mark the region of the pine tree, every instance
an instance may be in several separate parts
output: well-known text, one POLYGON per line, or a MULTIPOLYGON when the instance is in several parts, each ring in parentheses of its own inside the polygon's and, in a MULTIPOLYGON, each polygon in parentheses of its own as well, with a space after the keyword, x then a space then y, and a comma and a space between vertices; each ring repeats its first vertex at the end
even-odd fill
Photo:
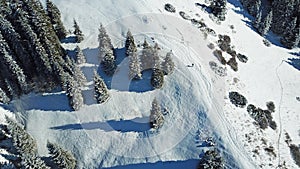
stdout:
POLYGON ((65 38, 67 33, 65 28, 61 20, 61 15, 59 10, 55 4, 53 4, 50 0, 46 0, 46 10, 48 15, 50 19, 57 36, 61 40, 65 38))
POLYGON ((113 54, 114 53, 106 53, 106 54, 101 62, 102 69, 106 75, 111 76, 114 74, 117 67, 115 58, 113 54))
POLYGON ((297 47, 299 45, 300 37, 300 26, 299 26, 293 30, 289 32, 281 38, 281 43, 285 46, 290 49, 297 47))
POLYGON ((261 8, 261 0, 256 0, 253 6, 252 4, 249 8, 249 14, 253 16, 257 16, 257 15, 259 12, 261 8))
POLYGON ((262 15, 262 11, 259 11, 255 17, 255 19, 253 23, 253 28, 254 26, 257 30, 262 26, 259 26, 263 23, 261 23, 262 15))
POLYGON ((79 46, 76 46, 75 50, 76 54, 76 60, 77 64, 81 64, 86 63, 86 60, 84 55, 82 51, 79 46))
POLYGON ((84 36, 77 23, 75 19, 74 20, 74 32, 73 32, 76 37, 76 42, 79 43, 80 43, 82 40, 83 42, 84 36))
POLYGON ((131 54, 129 53, 137 52, 137 48, 135 44, 134 39, 131 32, 129 31, 131 30, 128 30, 126 38, 125 46, 126 50, 126 55, 128 56, 131 54))
POLYGON ((225 21, 226 10, 227 12, 226 7, 227 1, 225 0, 213 0, 210 5, 210 7, 212 10, 212 14, 216 17, 221 21, 225 21))
POLYGON ((142 70, 153 69, 153 48, 148 44, 146 40, 144 40, 142 53, 140 58, 142 70))
POLYGON ((70 74, 78 84, 80 86, 84 86, 87 81, 85 76, 78 65, 76 64, 74 60, 69 57, 66 57, 66 70, 68 70, 70 74))
POLYGON ((0 102, 5 104, 9 103, 10 99, 4 91, 0 88, 0 102))
POLYGON ((273 15, 271 10, 266 17, 260 25, 260 27, 258 29, 259 33, 263 36, 265 36, 268 32, 271 26, 272 22, 273 15))
POLYGON ((107 86, 106 85, 102 79, 95 70, 94 73, 94 83, 95 95, 94 95, 97 102, 99 104, 106 102, 109 98, 110 96, 108 92, 107 86))
POLYGON ((158 89, 162 87, 164 82, 164 74, 162 70, 158 69, 154 69, 151 77, 151 85, 156 89, 158 89))
POLYGON ((29 155, 25 154, 21 156, 22 164, 21 162, 22 166, 22 169, 50 169, 50 167, 46 166, 46 165, 43 160, 39 157, 35 155, 29 155))
POLYGON ((162 70, 163 70, 165 75, 167 75, 173 73, 175 65, 172 59, 173 55, 173 54, 171 51, 167 53, 165 58, 163 62, 162 63, 162 70))
POLYGON ((164 122, 164 118, 162 112, 161 113, 161 108, 156 98, 154 98, 150 112, 150 124, 151 128, 157 129, 161 128, 164 122))
POLYGON ((67 80, 66 85, 67 90, 66 93, 69 99, 69 102, 72 109, 76 111, 80 109, 82 107, 83 103, 83 98, 79 84, 75 81, 73 77, 70 76, 67 80))
POLYGON ((161 64, 160 60, 159 51, 160 49, 157 43, 155 43, 153 48, 152 49, 152 55, 151 53, 152 57, 152 61, 151 66, 153 69, 159 69, 161 68, 161 64))
POLYGON ((67 169, 75 169, 76 165, 76 160, 72 153, 63 149, 59 146, 57 144, 51 143, 48 140, 47 145, 47 147, 52 159, 56 165, 60 168, 67 169))
POLYGON ((142 77, 140 63, 139 58, 137 54, 137 52, 131 52, 129 55, 129 78, 132 79, 141 79, 142 77))
POLYGON ((295 1, 285 0, 273 0, 272 3, 273 18, 272 31, 277 34, 282 35, 286 34, 286 25, 292 20, 291 17, 293 16, 295 8, 295 1))
POLYGON ((98 39, 99 43, 99 49, 100 53, 99 58, 101 61, 104 57, 106 55, 109 53, 113 54, 113 46, 110 38, 106 32, 106 31, 102 24, 100 24, 98 39))

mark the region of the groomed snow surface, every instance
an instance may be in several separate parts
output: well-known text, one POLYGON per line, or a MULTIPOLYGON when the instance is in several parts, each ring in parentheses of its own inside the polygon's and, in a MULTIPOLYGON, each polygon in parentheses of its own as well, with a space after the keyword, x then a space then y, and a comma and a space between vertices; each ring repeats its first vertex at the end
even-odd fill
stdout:
MULTIPOLYGON (((300 144, 300 138, 298 132, 300 128, 299 117, 296 110, 300 110, 299 102, 295 99, 299 95, 299 71, 284 61, 293 56, 288 52, 297 52, 297 50, 289 51, 279 46, 273 45, 269 48, 263 45, 262 38, 252 30, 250 26, 246 24, 249 20, 248 16, 240 7, 240 3, 233 0, 228 2, 228 13, 226 21, 219 25, 213 22, 206 12, 195 6, 196 1, 190 1, 174 0, 170 2, 164 0, 146 1, 135 0, 127 1, 101 0, 103 1, 79 0, 75 2, 68 0, 61 1, 53 0, 62 12, 62 18, 67 28, 72 30, 73 18, 76 19, 85 36, 85 40, 79 44, 67 43, 63 44, 66 49, 73 50, 78 44, 86 56, 87 63, 80 65, 88 81, 83 93, 85 100, 85 105, 78 111, 71 111, 65 93, 57 91, 52 93, 36 94, 30 94, 12 102, 9 109, 19 112, 17 118, 26 125, 28 132, 37 140, 40 156, 48 156, 46 145, 47 140, 59 144, 66 149, 72 151, 77 159, 79 168, 133 169, 137 168, 150 169, 163 169, 176 168, 195 169, 199 162, 199 155, 209 148, 204 143, 205 138, 212 136, 216 141, 218 146, 226 160, 226 168, 274 168, 285 161, 287 168, 297 168, 289 154, 289 150, 284 140, 284 131, 289 132, 294 144, 300 144), (149 73, 145 73, 142 81, 129 81, 127 77, 128 71, 128 58, 124 57, 125 51, 124 47, 126 33, 129 28, 133 34, 137 44, 141 44, 145 39, 151 44, 157 42, 164 52, 173 51, 176 68, 174 73, 165 77, 163 89, 153 90, 150 84, 149 73), (228 67, 227 76, 221 77, 215 74, 209 67, 209 61, 218 62, 207 45, 211 42, 215 43, 217 38, 210 35, 206 39, 200 31, 188 21, 180 18, 179 11, 184 11, 193 18, 198 19, 202 18, 209 27, 214 29, 217 33, 230 35, 232 43, 237 51, 248 56, 250 60, 245 64, 239 62, 239 72, 234 72, 228 67), (269 129, 259 130, 245 109, 238 108, 231 104, 228 98, 228 91, 238 91, 246 97, 249 103, 264 108, 267 101, 274 101, 277 110, 273 115, 278 126, 276 130, 269 129), (97 34, 100 23, 104 25, 117 51, 117 57, 118 69, 112 78, 105 76, 99 67, 97 34), (111 98, 105 103, 98 106, 93 98, 93 87, 92 76, 93 70, 97 70, 108 86, 111 98), (165 117, 165 122, 162 128, 157 131, 150 129, 148 124, 151 106, 151 102, 156 97, 163 108, 167 108, 169 112, 165 117), (164 10, 164 3, 170 3, 176 7, 177 13, 169 13, 164 10), (263 148, 271 144, 275 149, 276 157, 266 153, 263 148), (251 152, 258 147, 259 155, 251 152), (262 145, 262 138, 266 139, 266 145, 262 145), (234 31, 228 26, 234 24, 234 31), (251 135, 250 141, 244 135, 251 135)), ((1 118, 3 123, 2 113, 11 114, 5 110, 1 110, 1 118)))

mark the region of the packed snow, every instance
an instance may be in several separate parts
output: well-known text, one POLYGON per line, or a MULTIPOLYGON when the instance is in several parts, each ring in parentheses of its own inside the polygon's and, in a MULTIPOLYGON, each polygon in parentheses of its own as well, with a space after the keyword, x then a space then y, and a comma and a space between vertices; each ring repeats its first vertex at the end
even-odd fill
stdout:
MULTIPOLYGON (((82 0, 73 1, 67 0, 62 1, 52 0, 61 10, 63 20, 67 28, 72 30, 73 18, 76 19, 85 36, 83 42, 79 44, 66 43, 62 44, 66 49, 73 50, 79 45, 86 57, 87 63, 80 65, 88 81, 83 91, 85 105, 78 111, 72 111, 64 92, 56 91, 52 93, 32 94, 24 96, 1 109, 0 122, 4 123, 4 114, 13 116, 8 110, 15 112, 18 120, 26 125, 28 132, 37 140, 40 156, 49 156, 46 145, 47 140, 57 143, 74 154, 78 161, 78 168, 132 169, 137 168, 196 168, 199 162, 199 156, 210 147, 204 146, 204 139, 213 136, 226 161, 226 167, 231 168, 274 168, 285 161, 287 168, 297 168, 290 155, 289 149, 284 140, 284 132, 288 132, 295 144, 300 144, 300 117, 297 113, 300 109, 300 102, 296 100, 300 93, 299 89, 300 83, 299 76, 300 72, 288 63, 288 58, 297 57, 289 53, 297 53, 300 49, 286 50, 280 46, 274 45, 267 47, 263 44, 262 39, 247 23, 252 19, 243 11, 239 2, 234 0, 229 1, 226 21, 218 24, 211 20, 208 13, 195 5, 196 2, 205 4, 204 1, 188 1, 174 0, 170 2, 164 0, 124 1, 104 0, 100 1, 82 0), (153 90, 150 85, 149 74, 145 73, 141 82, 129 81, 127 77, 128 73, 128 58, 125 58, 125 38, 128 28, 133 33, 136 43, 141 44, 145 39, 151 44, 157 42, 164 52, 173 51, 176 69, 173 74, 166 76, 163 88, 158 90, 153 90), (214 73, 209 66, 210 60, 219 63, 207 45, 217 41, 217 37, 210 35, 206 36, 189 21, 184 19, 177 13, 182 10, 190 17, 198 19, 202 18, 209 27, 214 29, 217 34, 226 34, 230 36, 237 51, 248 56, 250 60, 246 63, 238 62, 240 69, 236 73, 227 66, 227 76, 222 77, 214 73), (238 108, 231 104, 228 97, 229 91, 237 91, 245 96, 249 103, 264 108, 267 101, 273 101, 276 107, 273 116, 278 126, 276 130, 268 129, 262 130, 253 124, 254 120, 250 117, 245 108, 238 108), (118 69, 112 78, 106 76, 99 67, 98 50, 98 30, 100 23, 104 25, 117 51, 118 69), (98 71, 108 86, 111 97, 105 104, 97 105, 93 97, 93 70, 98 71), (154 98, 158 99, 162 107, 168 110, 163 127, 157 131, 149 128, 149 119, 151 103, 154 98), (176 7, 176 13, 170 13, 164 10, 165 3, 170 3, 176 7), (276 157, 267 153, 264 148, 271 145, 275 147, 276 157), (258 154, 253 153, 254 149, 258 149, 258 154), (229 26, 234 24, 234 30, 229 26)), ((270 37, 274 44, 278 44, 275 37, 270 37)))

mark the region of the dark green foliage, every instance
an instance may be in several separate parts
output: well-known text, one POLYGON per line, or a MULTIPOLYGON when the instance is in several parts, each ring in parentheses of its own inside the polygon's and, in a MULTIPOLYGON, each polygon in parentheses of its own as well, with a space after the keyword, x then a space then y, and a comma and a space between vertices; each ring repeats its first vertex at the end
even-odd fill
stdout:
POLYGON ((0 101, 1 103, 5 103, 5 104, 9 103, 10 99, 4 91, 0 88, 0 101))
POLYGON ((47 147, 52 159, 56 165, 60 168, 67 169, 75 169, 76 165, 76 160, 72 153, 61 148, 61 147, 54 143, 50 143, 48 140, 47 145, 47 147))
POLYGON ((212 14, 216 17, 221 21, 225 21, 225 16, 227 11, 226 7, 227 1, 225 0, 213 0, 210 5, 210 7, 212 10, 212 14))
POLYGON ((264 19, 257 27, 258 32, 263 36, 265 36, 268 32, 272 24, 273 14, 273 13, 271 10, 266 17, 264 19))
POLYGON ((229 92, 229 98, 232 104, 233 104, 237 107, 245 108, 243 107, 245 107, 247 103, 247 99, 242 95, 237 92, 229 92))
POLYGON ((231 38, 227 35, 219 35, 218 45, 222 51, 226 52, 230 50, 231 46, 230 44, 231 42, 231 38))
POLYGON ((224 169, 225 167, 223 158, 221 157, 219 151, 215 149, 210 150, 206 151, 204 155, 200 161, 200 163, 198 167, 198 169, 224 169))
POLYGON ((293 30, 290 31, 285 34, 281 39, 281 43, 285 46, 290 49, 294 48, 298 46, 300 41, 300 26, 299 26, 293 30))
POLYGON ((54 29, 56 34, 60 40, 64 39, 65 38, 67 33, 63 24, 61 20, 61 15, 59 10, 56 5, 53 4, 50 0, 46 0, 46 8, 47 14, 49 17, 54 29))
POLYGON ((158 102, 156 98, 154 98, 150 112, 150 127, 156 129, 157 129, 161 128, 164 122, 164 118, 162 113, 161 111, 161 107, 158 102))
POLYGON ((109 99, 110 95, 109 95, 107 87, 103 80, 98 74, 95 70, 94 73, 94 85, 95 95, 94 95, 96 100, 98 104, 104 103, 105 102, 109 99))
POLYGON ((77 23, 75 19, 74 20, 74 32, 73 32, 76 38, 76 42, 79 43, 82 41, 83 41, 84 37, 84 36, 77 23))
POLYGON ((152 74, 151 81, 151 85, 156 89, 158 89, 162 87, 164 82, 164 74, 162 70, 158 69, 154 69, 152 74))
POLYGON ((300 150, 298 146, 294 144, 290 144, 289 146, 290 150, 290 152, 295 162, 298 166, 299 168, 300 166, 300 150))

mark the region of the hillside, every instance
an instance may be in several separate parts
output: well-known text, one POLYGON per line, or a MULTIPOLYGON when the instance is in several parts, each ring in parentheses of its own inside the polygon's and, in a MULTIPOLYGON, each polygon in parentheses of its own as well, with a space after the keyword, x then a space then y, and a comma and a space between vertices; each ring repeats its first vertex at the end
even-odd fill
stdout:
MULTIPOLYGON (((81 43, 73 42, 74 34, 70 34, 60 43, 69 57, 73 57, 76 46, 80 46, 87 62, 78 64, 87 81, 80 87, 84 103, 78 110, 70 107, 68 93, 57 86, 43 92, 34 90, 15 98, 8 104, 2 104, 1 109, 0 124, 6 124, 4 115, 14 118, 20 123, 26 126, 26 130, 37 142, 38 153, 39 157, 49 157, 47 141, 56 143, 73 154, 77 160, 77 168, 133 169, 138 168, 177 168, 196 169, 207 150, 216 148, 222 157, 226 168, 298 168, 290 152, 290 144, 300 145, 300 118, 298 113, 300 109, 299 76, 299 48, 287 49, 280 44, 280 37, 270 32, 266 37, 271 43, 270 47, 265 46, 262 38, 251 25, 252 17, 244 9, 239 1, 228 1, 226 19, 220 23, 216 22, 204 7, 209 4, 203 1, 146 1, 123 1, 105 0, 99 1, 79 0, 75 2, 68 0, 52 0, 59 9, 64 27, 72 32, 75 18, 85 37, 81 43), (139 56, 143 54, 143 44, 145 40, 152 46, 159 45, 159 60, 163 60, 166 54, 171 51, 175 67, 173 73, 165 76, 162 88, 158 89, 153 88, 151 82, 151 70, 144 68, 141 80, 132 80, 128 77, 130 57, 126 57, 125 41, 127 30, 130 30, 134 38, 139 56), (117 68, 113 75, 109 76, 102 70, 98 38, 101 23, 112 41, 117 68), (218 48, 219 35, 228 35, 230 39, 231 49, 248 58, 246 64, 236 57, 238 69, 233 70, 228 61, 233 57, 227 52, 222 52, 226 65, 222 64, 214 51, 218 48), (109 99, 100 105, 94 98, 94 70, 101 76, 108 88, 109 99), (164 123, 160 129, 151 129, 149 123, 151 104, 155 97, 164 112, 164 123), (267 124, 266 129, 262 129, 248 110, 250 104, 260 108, 253 111, 270 113, 277 127, 267 124), (232 104, 230 92, 237 92, 243 95, 247 101, 244 106, 232 104), (165 10, 165 3, 170 3, 177 10, 173 13, 165 10), (266 103, 272 101, 275 106, 275 112, 267 111, 266 103), (286 133, 293 140, 287 144, 286 133), (213 146, 208 140, 212 138, 213 146)), ((7 152, 2 148, 0 161, 7 161, 7 152)), ((56 59, 57 63, 64 65, 71 64, 65 59, 56 59)), ((3 148, 6 143, 1 143, 3 148)))

